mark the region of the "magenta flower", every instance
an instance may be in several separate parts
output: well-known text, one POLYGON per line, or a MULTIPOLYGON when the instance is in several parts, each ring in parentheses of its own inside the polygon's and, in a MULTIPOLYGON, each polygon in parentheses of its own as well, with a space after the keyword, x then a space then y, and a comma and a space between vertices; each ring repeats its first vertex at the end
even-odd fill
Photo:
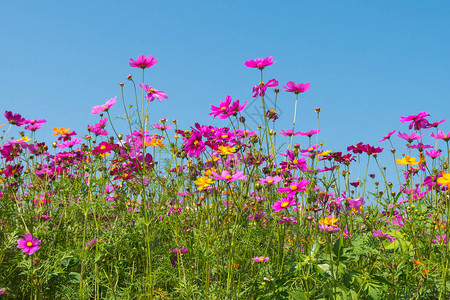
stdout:
POLYGON ((263 59, 259 58, 253 60, 249 60, 244 63, 246 67, 257 68, 261 70, 262 70, 266 67, 271 65, 275 63, 277 61, 272 61, 273 57, 271 56, 263 59))
POLYGON ((348 210, 351 210, 352 208, 356 210, 356 211, 360 211, 362 206, 365 204, 365 201, 363 197, 358 197, 360 198, 354 199, 348 198, 347 201, 349 205, 345 208, 348 210))
POLYGON ((243 175, 243 173, 242 171, 238 172, 233 175, 229 175, 231 174, 227 171, 225 169, 220 175, 216 173, 213 170, 212 174, 215 176, 210 176, 213 178, 217 180, 225 180, 226 183, 232 182, 237 180, 241 180, 248 176, 247 175, 243 175))
POLYGON ((286 192, 287 193, 287 197, 292 197, 298 192, 305 191, 308 184, 310 184, 310 181, 303 179, 302 181, 298 182, 292 182, 289 187, 284 188, 280 188, 279 187, 278 192, 282 193, 286 192))
POLYGON ((168 126, 165 124, 161 125, 157 124, 153 124, 154 128, 157 129, 161 130, 162 131, 168 130, 172 128, 172 126, 168 126))
POLYGON ((440 124, 446 121, 446 119, 444 119, 440 121, 437 121, 433 123, 430 124, 428 129, 431 128, 437 128, 439 124, 440 124))
POLYGON ((80 143, 82 139, 80 138, 73 138, 75 139, 71 140, 65 142, 61 144, 59 144, 56 146, 60 149, 62 149, 68 147, 72 147, 80 143))
POLYGON ((109 132, 104 129, 106 125, 106 123, 108 119, 106 118, 104 119, 102 119, 97 123, 92 126, 88 125, 88 131, 89 131, 93 133, 97 136, 97 135, 108 136, 109 132))
POLYGON ((185 248, 179 248, 181 249, 176 248, 172 249, 173 248, 169 248, 171 252, 175 253, 179 252, 181 254, 186 252, 188 250, 185 248))
POLYGON ((2 289, 0 289, 0 295, 4 294, 6 292, 6 288, 2 289))
POLYGON ((12 111, 5 111, 4 115, 7 120, 8 120, 10 124, 15 125, 19 127, 23 125, 23 123, 24 125, 26 120, 19 114, 13 114, 12 111))
POLYGON ((419 134, 413 132, 411 135, 409 135, 406 133, 404 133, 398 132, 398 137, 399 137, 406 140, 410 143, 414 140, 422 139, 423 135, 419 135, 419 134))
POLYGON ((273 79, 270 79, 265 85, 262 81, 259 85, 255 85, 252 90, 253 94, 254 93, 252 97, 257 97, 258 95, 263 96, 264 96, 267 89, 267 87, 275 87, 279 85, 279 83, 277 80, 273 79))
POLYGON ((441 155, 441 151, 437 150, 433 150, 435 149, 428 151, 427 151, 424 153, 428 156, 433 159, 440 156, 441 155))
POLYGON ((435 139, 441 139, 447 142, 450 140, 450 131, 449 133, 445 135, 442 131, 439 131, 437 134, 431 133, 430 136, 435 139))
POLYGON ((380 230, 375 230, 374 228, 373 233, 373 237, 380 237, 380 239, 386 239, 391 242, 394 242, 395 238, 389 235, 384 233, 380 230))
POLYGON ((272 206, 272 208, 276 211, 274 212, 278 212, 288 208, 291 206, 295 205, 295 200, 292 198, 286 197, 288 198, 283 198, 279 201, 276 201, 272 206))
POLYGON ((286 92, 291 92, 297 94, 303 93, 309 89, 311 85, 310 83, 304 83, 306 84, 300 83, 296 84, 292 81, 288 81, 286 85, 287 86, 282 86, 284 87, 286 92))
POLYGON ((256 262, 261 262, 259 263, 263 262, 266 262, 271 258, 267 257, 262 256, 258 257, 255 257, 251 259, 256 262))
POLYGON ((273 185, 278 183, 282 178, 278 176, 273 177, 269 176, 265 177, 267 178, 261 178, 258 182, 265 185, 273 185))
POLYGON ((320 129, 316 130, 312 130, 305 132, 300 132, 298 133, 302 136, 306 136, 311 137, 312 135, 320 133, 320 129))
POLYGON ((211 104, 211 108, 212 112, 208 115, 213 115, 213 118, 219 116, 219 119, 226 119, 231 116, 238 112, 243 110, 247 104, 247 101, 242 105, 241 106, 239 100, 235 101, 236 102, 231 103, 232 99, 230 95, 227 95, 225 101, 220 101, 219 106, 217 107, 211 104))
POLYGON ((407 146, 408 148, 413 149, 419 149, 419 151, 423 151, 425 149, 429 149, 434 147, 431 145, 426 145, 420 142, 416 145, 411 145, 407 146))
POLYGON ((391 132, 390 132, 379 141, 380 143, 388 139, 390 139, 390 137, 397 131, 395 130, 391 132))
POLYGON ((408 129, 412 129, 414 127, 415 130, 419 130, 422 128, 429 128, 431 124, 424 118, 431 115, 426 112, 428 111, 423 111, 425 112, 421 112, 416 115, 412 115, 405 117, 401 117, 400 120, 402 123, 411 122, 408 129))
POLYGON ((96 114, 100 113, 104 111, 106 112, 107 111, 116 103, 116 98, 118 97, 114 97, 107 101, 106 102, 106 103, 102 105, 98 105, 93 107, 92 108, 91 114, 96 114))
POLYGON ((441 235, 443 236, 435 236, 435 239, 433 239, 433 243, 436 244, 446 244, 447 242, 447 238, 445 234, 441 235))
POLYGON ((150 101, 151 102, 156 98, 161 102, 162 102, 162 98, 168 99, 168 97, 164 92, 154 89, 154 88, 147 85, 144 85, 138 84, 138 87, 140 87, 144 89, 144 90, 148 92, 146 95, 146 99, 150 101))
POLYGON ((17 241, 18 245, 17 248, 22 249, 22 252, 27 253, 25 254, 31 255, 35 252, 40 249, 40 247, 41 241, 34 237, 29 233, 24 234, 25 239, 18 239, 17 241))
POLYGON ((45 119, 41 119, 37 120, 28 119, 24 121, 24 124, 32 124, 30 125, 39 124, 46 123, 46 120, 45 119))
POLYGON ((296 132, 294 133, 292 129, 291 129, 284 131, 285 130, 280 130, 280 134, 282 134, 284 136, 288 137, 293 136, 297 136, 301 134, 301 132, 296 132))
POLYGON ((143 69, 152 67, 153 65, 157 63, 158 59, 154 58, 153 56, 149 56, 145 57, 142 55, 140 55, 135 62, 131 57, 130 60, 129 65, 132 67, 142 68, 143 69))

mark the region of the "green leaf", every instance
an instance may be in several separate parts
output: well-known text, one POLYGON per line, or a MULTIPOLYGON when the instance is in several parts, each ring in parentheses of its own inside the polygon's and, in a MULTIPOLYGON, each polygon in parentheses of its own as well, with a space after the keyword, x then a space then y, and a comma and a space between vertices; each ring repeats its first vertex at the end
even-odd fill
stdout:
POLYGON ((290 293, 289 295, 290 295, 292 299, 299 300, 306 300, 307 298, 305 294, 305 293, 300 290, 296 290, 296 291, 290 293))
POLYGON ((72 272, 68 274, 66 278, 67 283, 72 284, 79 284, 81 279, 80 273, 78 273, 72 272))

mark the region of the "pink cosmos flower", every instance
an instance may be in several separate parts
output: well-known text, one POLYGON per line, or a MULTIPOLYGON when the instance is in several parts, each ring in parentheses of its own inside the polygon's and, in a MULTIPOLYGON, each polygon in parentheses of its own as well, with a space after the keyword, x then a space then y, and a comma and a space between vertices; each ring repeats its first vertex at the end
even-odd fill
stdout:
POLYGON ((434 147, 431 145, 426 145, 420 142, 416 145, 408 145, 407 147, 411 149, 419 149, 419 151, 423 151, 425 149, 429 149, 434 147))
POLYGON ((220 101, 219 106, 217 107, 211 104, 211 108, 212 112, 208 114, 213 116, 213 118, 219 116, 219 119, 226 119, 236 113, 243 110, 247 104, 247 101, 242 105, 241 106, 239 100, 235 101, 236 102, 231 103, 232 99, 230 95, 227 95, 225 101, 220 101))
POLYGON ((356 210, 356 211, 360 211, 361 205, 362 207, 365 203, 365 201, 363 197, 358 197, 360 198, 354 199, 348 198, 347 201, 349 205, 345 208, 348 210, 351 210, 352 208, 356 210))
POLYGON ((157 129, 161 130, 162 131, 168 130, 172 128, 172 126, 168 126, 165 124, 161 125, 157 124, 153 124, 154 128, 157 129))
POLYGON ((131 57, 130 60, 129 65, 132 67, 142 68, 143 69, 152 67, 153 65, 157 63, 158 59, 154 58, 153 56, 149 56, 145 57, 142 55, 140 55, 135 62, 131 57))
POLYGON ((295 205, 295 201, 293 198, 287 197, 288 198, 283 198, 279 201, 276 201, 272 206, 272 208, 276 211, 274 212, 278 212, 288 208, 291 206, 295 205))
POLYGON ((312 130, 305 132, 300 132, 298 133, 302 136, 306 136, 311 137, 312 135, 320 133, 320 129, 316 130, 312 130))
POLYGON ((105 142, 101 142, 98 146, 93 149, 92 153, 95 154, 103 154, 108 152, 108 153, 115 149, 118 146, 116 145, 112 145, 104 141, 105 142))
POLYGON ((28 130, 33 132, 41 128, 42 125, 40 124, 32 124, 34 125, 29 125, 25 127, 25 130, 28 130))
POLYGON ((435 239, 433 239, 433 243, 436 244, 446 244, 447 242, 447 238, 445 234, 441 235, 443 236, 435 236, 435 239))
POLYGON ((399 137, 406 140, 410 143, 414 140, 422 139, 423 135, 419 135, 419 134, 413 132, 411 135, 409 135, 406 133, 404 133, 398 132, 398 137, 399 137))
POLYGON ((275 63, 277 61, 272 61, 273 57, 271 56, 263 59, 259 58, 253 60, 249 60, 244 63, 246 67, 257 68, 261 70, 262 70, 266 67, 271 65, 275 63))
POLYGON ((41 241, 34 237, 29 233, 24 234, 25 239, 18 239, 17 241, 18 245, 17 248, 22 249, 22 252, 27 253, 25 254, 31 255, 35 252, 40 249, 40 247, 41 241))
POLYGON ((172 249, 173 248, 169 248, 171 252, 176 253, 178 252, 181 253, 181 254, 186 252, 188 250, 185 248, 179 248, 181 249, 176 248, 172 249))
POLYGON ((441 155, 441 151, 437 150, 433 150, 435 149, 428 151, 427 151, 424 153, 428 156, 433 159, 440 156, 441 155))
POLYGON ((269 185, 273 185, 278 183, 282 178, 278 176, 273 177, 269 176, 265 177, 267 178, 261 178, 258 182, 262 184, 269 185))
POLYGON ((282 134, 284 136, 288 137, 293 136, 297 136, 301 134, 300 130, 299 132, 295 132, 295 134, 292 129, 290 129, 285 131, 284 130, 280 130, 280 134, 282 134))
POLYGON ((289 187, 284 188, 280 188, 279 187, 278 192, 282 193, 286 192, 287 193, 287 197, 292 197, 298 192, 305 191, 308 184, 310 184, 310 181, 303 179, 302 181, 298 182, 292 182, 289 187))
POLYGON ((395 238, 389 235, 384 233, 380 230, 375 230, 374 228, 373 233, 373 237, 380 237, 382 239, 386 239, 391 242, 394 242, 395 240, 395 238))
POLYGON ((430 136, 435 139, 441 139, 447 142, 450 141, 450 131, 449 133, 445 135, 442 131, 439 131, 437 134, 431 133, 430 136))
POLYGON ((100 113, 104 111, 108 111, 116 102, 116 98, 118 97, 114 97, 107 101, 106 102, 104 105, 99 105, 92 107, 91 115, 92 114, 96 114, 100 113))
POLYGON ((430 124, 428 129, 431 128, 437 128, 439 124, 440 124, 446 121, 446 119, 444 119, 440 121, 437 121, 433 123, 430 124))
POLYGON ((4 294, 6 292, 6 288, 2 289, 0 289, 0 295, 4 294))
POLYGON ((80 143, 82 139, 80 138, 73 138, 75 139, 71 140, 65 142, 61 144, 59 144, 56 146, 60 149, 62 149, 68 147, 72 147, 80 143))
POLYGON ((26 120, 19 114, 13 114, 12 111, 5 111, 4 115, 7 120, 8 120, 10 124, 15 125, 19 127, 23 125, 23 123, 24 125, 26 120))
POLYGON ((138 84, 138 87, 140 87, 144 89, 144 90, 148 92, 146 95, 146 99, 150 101, 151 102, 156 98, 161 102, 162 102, 162 98, 168 99, 168 97, 164 92, 154 89, 154 88, 147 85, 144 85, 138 84))
POLYGON ((237 180, 241 180, 248 176, 247 175, 243 175, 243 173, 242 171, 238 172, 233 175, 229 175, 231 174, 227 171, 225 169, 220 175, 216 173, 213 170, 212 174, 215 176, 210 176, 213 178, 217 180, 225 180, 226 183, 232 182, 237 180))
POLYGON ((303 93, 309 89, 311 85, 310 83, 304 83, 306 84, 300 83, 296 84, 292 81, 288 81, 286 85, 287 86, 282 86, 284 87, 286 92, 291 92, 297 94, 303 93))
POLYGON ((270 79, 265 85, 262 81, 259 85, 255 85, 252 90, 253 94, 254 93, 252 97, 257 97, 258 95, 263 96, 264 96, 267 89, 267 87, 275 87, 279 85, 279 83, 277 80, 273 79, 270 79))
POLYGON ((263 262, 266 262, 271 258, 267 257, 262 256, 258 257, 255 257, 251 259, 256 262, 261 262, 259 263, 263 262))
POLYGON ((93 133, 97 136, 97 135, 108 136, 109 132, 104 129, 106 125, 106 123, 108 119, 107 118, 103 118, 105 119, 102 119, 97 123, 92 126, 88 125, 88 131, 92 132, 93 133))
POLYGON ((397 131, 395 130, 391 132, 390 132, 379 141, 380 143, 388 139, 390 139, 390 137, 397 131))
POLYGON ((412 129, 414 127, 415 130, 419 130, 422 128, 429 128, 431 124, 424 118, 431 115, 426 112, 428 111, 424 111, 419 113, 415 115, 411 115, 406 117, 402 117, 401 116, 400 121, 404 123, 407 122, 411 122, 408 129, 412 129))

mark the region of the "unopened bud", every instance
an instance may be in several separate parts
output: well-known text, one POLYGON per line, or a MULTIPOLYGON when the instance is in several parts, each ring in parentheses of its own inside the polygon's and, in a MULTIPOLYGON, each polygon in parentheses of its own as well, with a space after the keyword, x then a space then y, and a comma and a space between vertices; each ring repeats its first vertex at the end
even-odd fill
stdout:
POLYGON ((317 107, 314 109, 316 113, 317 113, 321 112, 321 108, 319 107, 317 107))
POLYGON ((119 82, 119 86, 122 87, 125 85, 122 81, 120 84, 119 82))
POLYGON ((132 75, 128 75, 127 78, 128 80, 132 80, 133 79, 132 75))

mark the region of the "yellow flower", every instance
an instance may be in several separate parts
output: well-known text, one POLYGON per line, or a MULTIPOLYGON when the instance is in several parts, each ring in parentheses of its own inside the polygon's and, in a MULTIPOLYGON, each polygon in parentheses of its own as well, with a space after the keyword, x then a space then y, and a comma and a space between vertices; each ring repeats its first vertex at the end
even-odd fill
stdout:
POLYGON ((200 187, 197 188, 198 191, 204 190, 203 189, 214 183, 214 180, 211 179, 205 176, 203 176, 198 178, 193 182, 200 187))
POLYGON ((328 155, 331 151, 329 150, 325 150, 327 151, 324 151, 316 155, 316 156, 321 157, 319 156, 324 156, 328 155))
POLYGON ((337 227, 335 224, 338 220, 337 218, 331 217, 327 217, 324 219, 322 218, 319 223, 319 224, 326 225, 330 226, 337 227))
POLYGON ((236 148, 226 146, 222 146, 222 145, 218 147, 218 151, 220 155, 227 155, 234 154, 236 152, 236 148))
POLYGON ((416 162, 416 158, 415 157, 405 156, 405 157, 401 159, 397 159, 396 162, 397 164, 408 165, 415 165, 419 163, 420 162, 416 162))
POLYGON ((447 185, 450 189, 450 173, 443 172, 442 177, 439 177, 437 180, 438 184, 442 185, 440 186, 444 186, 447 185))
POLYGON ((20 139, 16 141, 21 141, 26 142, 31 141, 31 139, 25 136, 20 139))
POLYGON ((220 173, 220 170, 216 169, 215 167, 211 167, 211 168, 206 171, 205 171, 204 175, 207 176, 211 176, 212 174, 212 172, 219 173, 220 173))

